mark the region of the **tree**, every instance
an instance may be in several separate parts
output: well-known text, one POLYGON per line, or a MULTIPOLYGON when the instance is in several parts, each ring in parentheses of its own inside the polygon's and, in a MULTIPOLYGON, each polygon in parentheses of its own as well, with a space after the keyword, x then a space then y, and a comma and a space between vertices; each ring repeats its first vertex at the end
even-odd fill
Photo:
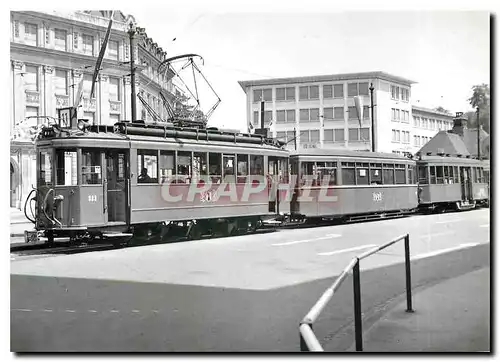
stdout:
POLYGON ((437 107, 434 110, 438 112, 446 113, 450 113, 449 110, 446 109, 441 106, 437 107))
MULTIPOLYGON (((482 125, 484 130, 489 133, 490 125, 490 90, 488 84, 484 83, 480 85, 476 85, 472 87, 472 96, 468 100, 472 107, 476 109, 477 113, 477 106, 479 109, 479 124, 482 125)), ((471 126, 477 127, 477 114, 475 114, 475 118, 471 119, 471 126)))

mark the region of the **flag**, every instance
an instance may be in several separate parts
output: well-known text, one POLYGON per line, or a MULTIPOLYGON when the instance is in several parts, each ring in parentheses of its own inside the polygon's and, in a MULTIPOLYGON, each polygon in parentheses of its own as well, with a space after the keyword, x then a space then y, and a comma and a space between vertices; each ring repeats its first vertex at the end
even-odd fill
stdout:
POLYGON ((95 85, 103 59, 109 39, 113 20, 113 13, 112 13, 104 40, 100 50, 93 76, 92 82, 92 86, 90 96, 90 98, 92 98, 94 93, 95 85))
POLYGON ((76 99, 74 104, 74 108, 77 109, 83 97, 83 89, 84 77, 82 74, 82 79, 81 79, 79 84, 78 87, 76 99))
POLYGON ((362 127, 363 113, 363 98, 359 96, 355 96, 354 99, 356 110, 358 117, 360 129, 362 127))

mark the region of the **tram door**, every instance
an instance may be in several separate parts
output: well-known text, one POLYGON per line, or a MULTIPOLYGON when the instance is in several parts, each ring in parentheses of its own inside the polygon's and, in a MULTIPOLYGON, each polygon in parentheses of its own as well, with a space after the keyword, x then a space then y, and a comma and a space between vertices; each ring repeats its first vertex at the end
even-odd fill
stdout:
POLYGON ((277 202, 278 179, 278 161, 276 157, 268 157, 268 175, 271 176, 267 178, 269 194, 269 212, 277 213, 277 206, 278 200, 277 202))
POLYGON ((471 168, 469 167, 460 167, 461 188, 462 192, 462 200, 468 200, 472 199, 472 191, 471 172, 471 168))
POLYGON ((105 220, 107 214, 107 222, 127 222, 127 166, 127 155, 126 151, 120 150, 109 150, 105 152, 105 157, 106 177, 103 183, 104 191, 104 204, 105 220))

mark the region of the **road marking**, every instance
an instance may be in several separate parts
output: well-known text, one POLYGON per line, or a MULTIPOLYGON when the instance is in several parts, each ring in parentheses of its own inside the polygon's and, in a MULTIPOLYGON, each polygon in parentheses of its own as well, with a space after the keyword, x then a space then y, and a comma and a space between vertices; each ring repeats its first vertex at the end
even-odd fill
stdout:
POLYGON ((112 310, 109 312, 114 313, 119 313, 119 311, 117 310, 112 310))
POLYGON ((464 219, 452 219, 454 220, 444 221, 440 221, 434 222, 437 224, 443 224, 450 223, 459 222, 463 220, 464 219))
POLYGON ((479 245, 479 243, 466 243, 458 245, 458 246, 445 249, 442 249, 426 253, 416 255, 416 256, 411 257, 411 260, 419 259, 437 255, 445 253, 452 251, 463 249, 479 245))
POLYGON ((343 253, 359 250, 369 248, 375 247, 378 245, 372 244, 368 245, 365 245, 351 248, 345 249, 329 252, 318 253, 317 255, 328 256, 343 253))
POLYGON ((33 310, 29 309, 11 309, 14 311, 26 312, 30 312, 33 310))
POLYGON ((140 313, 140 310, 134 310, 136 309, 132 310, 132 313, 140 313))
POLYGON ((453 234, 456 232, 452 231, 448 231, 446 232, 437 233, 431 234, 421 235, 420 238, 424 238, 435 237, 447 235, 453 234))
POLYGON ((157 310, 152 310, 152 312, 156 314, 157 313, 159 313, 159 311, 157 310))
POLYGON ((87 312, 93 313, 97 313, 97 311, 95 310, 90 310, 87 312))
POLYGON ((480 227, 489 227, 489 224, 482 224, 484 225, 480 225, 480 227))
POLYGON ((45 309, 42 311, 47 312, 53 312, 53 310, 51 309, 45 309))
POLYGON ((65 311, 69 313, 74 313, 77 311, 73 310, 66 309, 65 311))
POLYGON ((341 237, 343 235, 337 234, 329 234, 325 236, 317 238, 300 240, 288 242, 272 244, 270 245, 275 246, 281 246, 292 245, 296 244, 305 243, 313 241, 328 239, 333 238, 341 237))

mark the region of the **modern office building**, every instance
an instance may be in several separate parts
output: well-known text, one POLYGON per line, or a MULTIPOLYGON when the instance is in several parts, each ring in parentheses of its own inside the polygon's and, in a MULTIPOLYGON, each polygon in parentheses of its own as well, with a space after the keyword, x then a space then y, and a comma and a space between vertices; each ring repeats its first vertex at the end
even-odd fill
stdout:
POLYGON ((238 82, 246 94, 246 113, 249 129, 260 128, 260 119, 261 99, 264 103, 265 126, 269 126, 273 136, 290 142, 287 147, 293 149, 296 142, 291 142, 297 134, 297 148, 346 148, 360 150, 371 150, 371 95, 370 86, 373 85, 373 93, 375 128, 375 149, 380 152, 415 153, 420 149, 419 145, 428 139, 440 129, 448 129, 452 127, 453 115, 411 105, 411 85, 416 82, 383 72, 369 72, 364 73, 336 74, 331 75, 242 81, 238 82), (363 104, 363 118, 360 123, 355 106, 354 96, 360 96, 363 104))
MULTIPOLYGON (((99 75, 95 85, 94 97, 90 97, 92 78, 97 58, 108 27, 111 12, 94 11, 61 12, 57 11, 11 11, 10 53, 11 65, 9 90, 11 97, 10 123, 11 145, 10 170, 11 180, 11 207, 24 207, 24 199, 35 183, 35 157, 33 141, 34 127, 57 117, 57 109, 74 105, 79 85, 83 80, 83 96, 78 113, 78 118, 84 118, 95 124, 113 124, 117 121, 131 118, 130 50, 129 23, 136 24, 132 16, 115 11, 109 40, 99 75)), ((133 53, 137 64, 136 81, 136 91, 142 93, 142 97, 159 115, 166 116, 166 111, 157 96, 161 88, 170 96, 177 91, 171 81, 167 81, 167 75, 158 73, 158 66, 166 57, 166 52, 147 35, 144 28, 137 27, 135 33, 136 45, 133 53)), ((137 99, 137 119, 151 118, 142 103, 137 99)))

